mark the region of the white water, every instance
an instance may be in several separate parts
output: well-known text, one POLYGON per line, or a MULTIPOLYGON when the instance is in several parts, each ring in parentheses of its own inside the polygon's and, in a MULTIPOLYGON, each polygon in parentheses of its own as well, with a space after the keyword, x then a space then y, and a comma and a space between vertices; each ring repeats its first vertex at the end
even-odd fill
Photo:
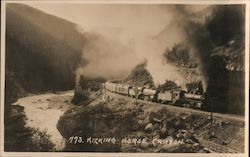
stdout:
POLYGON ((55 149, 58 150, 62 149, 65 145, 65 142, 63 138, 59 132, 56 127, 58 121, 60 117, 64 113, 68 105, 70 104, 64 103, 64 100, 73 98, 73 91, 69 91, 61 94, 44 94, 32 96, 28 96, 23 98, 18 99, 18 101, 14 104, 19 104, 19 105, 24 107, 24 111, 27 117, 26 124, 27 127, 37 128, 41 131, 45 131, 51 136, 50 140, 54 145, 55 143, 55 149), (58 103, 62 103, 60 105, 65 107, 58 108, 54 107, 52 103, 57 103, 56 100, 60 100, 61 99, 63 100, 58 103))

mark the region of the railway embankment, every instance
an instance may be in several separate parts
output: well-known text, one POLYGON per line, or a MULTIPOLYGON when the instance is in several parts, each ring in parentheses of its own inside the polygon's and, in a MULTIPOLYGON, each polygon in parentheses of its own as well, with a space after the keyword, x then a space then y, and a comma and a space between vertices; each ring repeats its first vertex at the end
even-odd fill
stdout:
POLYGON ((213 114, 212 120, 209 113, 202 111, 152 103, 148 102, 140 101, 112 93, 101 94, 99 93, 96 98, 87 105, 73 107, 64 113, 60 118, 57 124, 57 128, 66 141, 65 151, 96 151, 107 152, 111 151, 124 152, 196 152, 200 153, 213 152, 225 153, 244 152, 244 133, 245 127, 244 118, 240 117, 220 114, 213 114))

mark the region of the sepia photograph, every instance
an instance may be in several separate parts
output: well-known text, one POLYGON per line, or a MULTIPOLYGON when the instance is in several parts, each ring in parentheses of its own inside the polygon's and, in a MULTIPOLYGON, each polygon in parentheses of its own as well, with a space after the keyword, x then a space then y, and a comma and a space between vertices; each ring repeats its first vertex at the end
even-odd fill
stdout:
POLYGON ((1 2, 1 125, 1 149, 0 156, 73 156, 77 155, 106 156, 141 156, 145 155, 182 156, 230 155, 239 156, 247 156, 248 150, 249 66, 249 0, 235 1, 176 1, 172 0, 158 1, 106 1, 102 0, 92 1, 46 1, 40 0, 18 1, 6 0, 1 2))

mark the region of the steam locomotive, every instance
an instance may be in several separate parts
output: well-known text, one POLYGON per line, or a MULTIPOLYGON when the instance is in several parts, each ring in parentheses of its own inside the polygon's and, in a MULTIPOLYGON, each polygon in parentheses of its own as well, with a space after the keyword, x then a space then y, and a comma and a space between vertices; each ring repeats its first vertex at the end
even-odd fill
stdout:
POLYGON ((194 108, 199 109, 203 109, 203 105, 204 97, 202 94, 199 94, 195 93, 195 90, 187 92, 188 91, 178 89, 169 91, 161 92, 157 90, 151 89, 144 87, 139 87, 127 85, 116 83, 111 82, 108 82, 104 83, 104 88, 109 91, 112 92, 123 95, 138 99, 155 102, 159 103, 172 105, 184 107, 194 108))

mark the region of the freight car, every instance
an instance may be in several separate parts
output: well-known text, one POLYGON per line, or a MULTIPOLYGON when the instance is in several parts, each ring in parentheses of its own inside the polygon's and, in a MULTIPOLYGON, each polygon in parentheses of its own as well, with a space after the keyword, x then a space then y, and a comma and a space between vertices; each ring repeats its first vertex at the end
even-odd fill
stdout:
POLYGON ((143 88, 141 94, 140 92, 139 99, 140 99, 148 101, 156 101, 157 95, 157 91, 152 89, 143 88))
POLYGON ((105 89, 106 89, 112 92, 115 92, 116 84, 111 82, 106 82, 104 85, 105 89))
POLYGON ((167 91, 163 93, 158 93, 157 100, 157 102, 164 104, 171 104, 172 102, 172 92, 168 91, 167 91))
POLYGON ((130 86, 129 89, 128 96, 134 98, 139 98, 140 94, 141 95, 144 88, 145 87, 140 87, 130 86))
POLYGON ((119 94, 128 96, 129 94, 129 90, 130 86, 121 84, 117 84, 115 87, 115 93, 118 93, 119 94))

